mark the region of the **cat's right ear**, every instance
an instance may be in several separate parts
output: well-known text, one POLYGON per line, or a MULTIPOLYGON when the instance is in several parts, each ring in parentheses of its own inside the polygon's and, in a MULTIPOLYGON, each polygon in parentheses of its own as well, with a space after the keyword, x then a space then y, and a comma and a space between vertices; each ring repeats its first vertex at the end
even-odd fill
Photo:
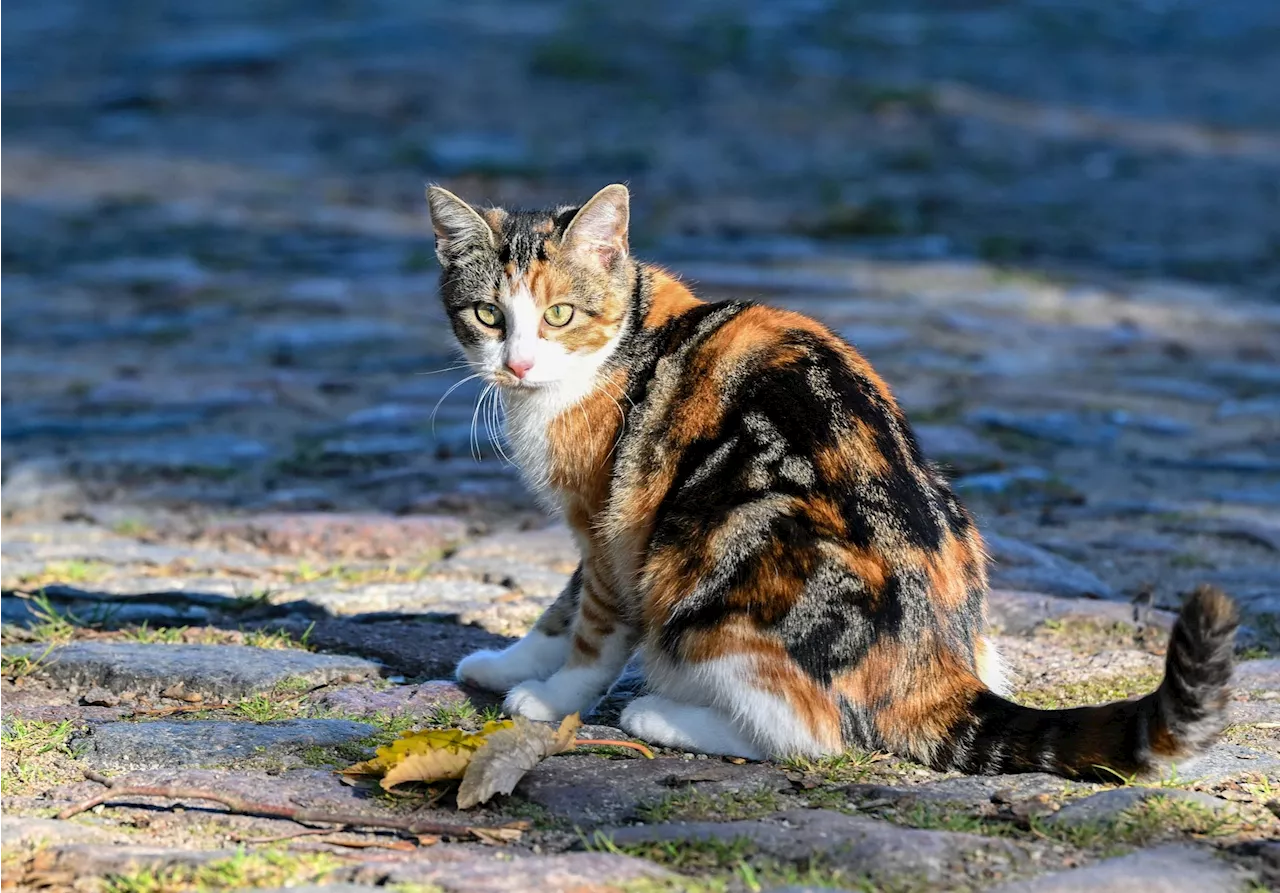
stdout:
POLYGON ((444 188, 431 184, 426 191, 436 242, 436 255, 443 266, 455 265, 471 251, 494 249, 494 234, 490 226, 479 213, 464 201, 444 188))

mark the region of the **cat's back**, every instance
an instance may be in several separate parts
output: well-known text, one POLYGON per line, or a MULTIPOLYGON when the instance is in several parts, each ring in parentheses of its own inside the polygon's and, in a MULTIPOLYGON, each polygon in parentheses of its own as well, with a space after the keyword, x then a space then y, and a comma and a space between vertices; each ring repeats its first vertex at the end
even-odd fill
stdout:
POLYGON ((968 602, 986 587, 980 541, 970 519, 945 482, 923 457, 907 422, 885 382, 852 346, 814 319, 792 311, 746 302, 695 305, 651 328, 649 354, 633 374, 633 412, 615 470, 614 528, 631 527, 633 546, 643 540, 649 557, 664 553, 679 557, 683 575, 698 566, 704 574, 718 566, 725 574, 755 573, 775 548, 812 556, 815 568, 832 549, 842 551, 841 562, 861 565, 887 586, 906 573, 946 602, 968 602), (734 552, 754 557, 735 562, 734 552))

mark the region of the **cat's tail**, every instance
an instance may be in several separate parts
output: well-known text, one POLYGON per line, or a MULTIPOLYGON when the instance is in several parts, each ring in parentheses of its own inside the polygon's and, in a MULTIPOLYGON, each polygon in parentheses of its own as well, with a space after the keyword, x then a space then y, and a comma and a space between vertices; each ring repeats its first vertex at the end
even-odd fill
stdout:
POLYGON ((1194 755, 1210 744, 1224 726, 1238 616, 1233 602, 1219 590, 1203 586, 1185 603, 1173 629, 1166 659, 1165 675, 1157 690, 1145 697, 1102 705, 1053 710, 1033 709, 1013 703, 985 690, 975 693, 964 716, 954 724, 950 734, 927 753, 912 754, 939 768, 974 774, 989 774, 1043 771, 1073 777, 1091 777, 1114 781, 1117 774, 1127 777, 1152 773, 1173 760, 1194 755))

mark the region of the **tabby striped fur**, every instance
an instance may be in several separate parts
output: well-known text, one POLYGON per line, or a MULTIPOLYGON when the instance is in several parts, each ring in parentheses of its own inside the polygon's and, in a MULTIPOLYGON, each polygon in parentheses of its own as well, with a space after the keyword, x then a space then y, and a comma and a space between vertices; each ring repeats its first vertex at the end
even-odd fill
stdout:
POLYGON ((986 560, 976 527, 941 475, 928 464, 888 387, 852 347, 810 317, 745 301, 705 303, 665 270, 633 261, 627 248, 628 192, 611 185, 582 207, 540 212, 477 211, 438 186, 429 191, 445 303, 460 346, 482 375, 501 387, 508 415, 508 437, 532 487, 566 518, 582 549, 581 565, 529 636, 502 652, 478 652, 458 666, 461 680, 507 693, 507 710, 545 721, 589 708, 637 652, 642 657, 649 693, 631 703, 620 720, 629 733, 665 746, 752 758, 833 754, 849 747, 892 750, 938 768, 983 773, 1045 770, 1071 776, 1143 773, 1202 748, 1222 726, 1235 620, 1233 605, 1220 593, 1200 592, 1186 605, 1170 642, 1166 678, 1157 692, 1136 701, 1056 711, 1033 710, 1004 699, 999 657, 985 637, 986 560), (552 326, 541 315, 560 302, 575 308, 567 326, 552 326), (488 327, 477 318, 478 303, 497 307, 502 324, 488 327))

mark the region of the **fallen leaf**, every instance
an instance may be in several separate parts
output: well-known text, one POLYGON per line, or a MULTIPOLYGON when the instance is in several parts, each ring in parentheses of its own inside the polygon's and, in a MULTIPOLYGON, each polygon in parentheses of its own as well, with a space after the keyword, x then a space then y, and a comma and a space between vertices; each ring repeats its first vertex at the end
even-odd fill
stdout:
MULTIPOLYGON (((400 738, 385 746, 378 748, 373 759, 358 763, 341 771, 342 775, 370 775, 384 777, 395 768, 409 759, 443 753, 451 757, 466 757, 462 762, 463 769, 476 750, 480 748, 491 734, 511 727, 511 721, 486 723, 480 733, 470 733, 459 729, 410 731, 402 733, 400 738)), ((418 767, 419 775, 413 778, 401 777, 399 781, 384 784, 384 789, 408 780, 427 781, 461 778, 461 769, 454 769, 455 760, 442 757, 418 767), (446 774, 432 776, 426 773, 437 767, 446 774)))
POLYGON ((457 749, 441 748, 414 753, 410 753, 386 771, 381 781, 382 789, 389 790, 397 785, 412 782, 432 782, 449 779, 460 779, 473 757, 474 751, 469 749, 457 749))
POLYGON ((524 775, 546 757, 572 748, 581 721, 577 713, 565 718, 557 730, 553 731, 547 726, 531 722, 521 716, 513 721, 511 727, 489 735, 485 744, 472 758, 463 775, 457 798, 458 808, 465 809, 487 801, 497 794, 509 794, 524 775))

